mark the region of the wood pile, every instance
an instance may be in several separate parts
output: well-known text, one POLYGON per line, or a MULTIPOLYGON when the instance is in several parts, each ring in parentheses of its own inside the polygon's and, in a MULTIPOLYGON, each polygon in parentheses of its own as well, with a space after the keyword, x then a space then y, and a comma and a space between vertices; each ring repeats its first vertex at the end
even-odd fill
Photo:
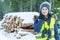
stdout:
POLYGON ((4 17, 4 21, 2 23, 2 27, 6 29, 7 32, 14 32, 15 30, 15 28, 20 28, 27 29, 29 29, 25 31, 30 31, 34 28, 33 27, 33 24, 29 23, 27 24, 23 23, 25 24, 21 23, 25 20, 23 20, 19 17, 15 16, 8 16, 8 15, 4 17), (30 29, 31 29, 31 30, 30 30, 30 29))
POLYGON ((7 30, 6 31, 10 32, 14 31, 14 28, 20 28, 22 24, 22 19, 21 21, 20 17, 14 16, 7 16, 5 17, 4 18, 4 22, 3 20, 2 27, 3 27, 7 30))

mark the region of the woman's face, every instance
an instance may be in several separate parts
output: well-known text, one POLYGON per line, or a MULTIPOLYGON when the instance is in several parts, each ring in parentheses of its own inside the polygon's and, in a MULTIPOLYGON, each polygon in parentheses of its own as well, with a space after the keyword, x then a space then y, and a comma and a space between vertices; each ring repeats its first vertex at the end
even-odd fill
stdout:
POLYGON ((47 7, 43 7, 42 10, 42 14, 45 16, 47 16, 48 12, 48 8, 47 7))

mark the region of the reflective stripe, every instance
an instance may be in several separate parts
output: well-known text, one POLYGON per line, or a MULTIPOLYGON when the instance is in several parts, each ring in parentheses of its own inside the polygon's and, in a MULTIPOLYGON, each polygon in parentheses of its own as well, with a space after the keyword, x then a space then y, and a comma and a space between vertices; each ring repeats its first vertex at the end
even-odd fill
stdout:
POLYGON ((51 31, 51 35, 54 36, 54 31, 51 31))
POLYGON ((35 40, 55 40, 55 38, 53 37, 51 38, 38 38, 35 40))
POLYGON ((54 28, 50 28, 51 32, 51 35, 54 36, 54 28))
POLYGON ((49 40, 55 40, 55 38, 49 38, 49 40))
POLYGON ((51 18, 50 24, 50 28, 54 28, 55 20, 54 18, 51 18))
POLYGON ((35 36, 42 36, 42 33, 40 33, 35 36))
POLYGON ((40 31, 41 33, 44 29, 44 24, 43 24, 41 29, 40 31))
POLYGON ((44 23, 42 26, 41 30, 39 31, 43 31, 45 26, 46 29, 47 28, 48 31, 49 27, 49 26, 47 22, 45 20, 44 23))
MULTIPOLYGON (((44 30, 44 26, 47 30, 50 29, 51 33, 51 38, 48 39, 52 39, 50 40, 54 39, 54 34, 55 36, 54 31, 54 26, 55 20, 56 19, 52 18, 51 17, 50 24, 49 26, 48 24, 45 20, 44 23, 45 24, 43 24, 41 29, 40 32, 41 33, 36 34, 36 40, 39 39, 43 39, 42 36, 43 35, 42 32, 44 30)), ((48 34, 45 35, 44 33, 44 38, 48 38, 48 34)))
POLYGON ((42 34, 42 32, 40 32, 35 35, 37 36, 41 36, 42 34))
POLYGON ((41 38, 39 39, 35 39, 38 40, 47 40, 47 38, 41 38))
POLYGON ((50 27, 51 32, 51 36, 52 36, 56 35, 54 33, 54 29, 55 19, 53 18, 51 18, 50 27))
MULTIPOLYGON (((42 38, 42 36, 36 36, 36 38, 42 38)), ((48 36, 49 35, 45 34, 45 37, 48 38, 48 36)))
POLYGON ((44 24, 45 22, 45 29, 46 27, 48 31, 49 27, 49 26, 47 22, 45 20, 44 24))

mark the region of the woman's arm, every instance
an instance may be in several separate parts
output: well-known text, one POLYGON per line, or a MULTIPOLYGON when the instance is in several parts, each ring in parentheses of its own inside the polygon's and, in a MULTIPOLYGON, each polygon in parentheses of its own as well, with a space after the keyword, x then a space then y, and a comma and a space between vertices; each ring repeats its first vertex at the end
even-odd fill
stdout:
POLYGON ((34 30, 36 33, 39 32, 38 29, 38 22, 39 24, 38 20, 38 16, 35 15, 33 19, 34 21, 34 30))
POLYGON ((54 27, 55 35, 55 39, 58 40, 59 40, 58 30, 58 26, 56 21, 54 27))
POLYGON ((34 30, 36 33, 39 32, 38 29, 38 22, 39 21, 35 20, 34 25, 34 30))

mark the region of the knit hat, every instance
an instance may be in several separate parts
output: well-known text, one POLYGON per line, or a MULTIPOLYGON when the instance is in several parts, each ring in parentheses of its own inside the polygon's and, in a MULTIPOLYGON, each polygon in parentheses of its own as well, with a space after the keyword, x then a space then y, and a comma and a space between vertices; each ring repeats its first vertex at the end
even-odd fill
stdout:
POLYGON ((49 12, 51 10, 51 6, 50 3, 46 2, 44 2, 40 5, 40 9, 41 11, 43 7, 47 7, 49 12))

